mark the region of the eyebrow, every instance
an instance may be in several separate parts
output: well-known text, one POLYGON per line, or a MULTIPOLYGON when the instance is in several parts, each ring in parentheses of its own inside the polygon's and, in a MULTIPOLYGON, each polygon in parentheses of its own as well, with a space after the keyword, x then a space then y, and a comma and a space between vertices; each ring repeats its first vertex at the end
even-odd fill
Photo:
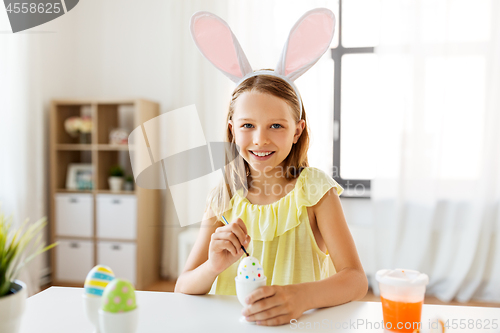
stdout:
MULTIPOLYGON (((254 121, 254 119, 246 118, 240 118, 236 120, 240 121, 254 121)), ((271 119, 271 121, 277 121, 288 122, 288 120, 284 119, 271 119)))

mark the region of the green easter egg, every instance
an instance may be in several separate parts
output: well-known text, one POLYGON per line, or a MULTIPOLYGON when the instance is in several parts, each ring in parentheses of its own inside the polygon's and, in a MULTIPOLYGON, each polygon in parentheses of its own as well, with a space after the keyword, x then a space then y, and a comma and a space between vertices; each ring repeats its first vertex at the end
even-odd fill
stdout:
POLYGON ((133 286, 129 281, 122 279, 117 278, 112 281, 105 287, 102 298, 101 304, 102 310, 108 312, 112 313, 116 313, 125 312, 133 310, 137 307, 136 302, 135 294, 135 290, 133 286))

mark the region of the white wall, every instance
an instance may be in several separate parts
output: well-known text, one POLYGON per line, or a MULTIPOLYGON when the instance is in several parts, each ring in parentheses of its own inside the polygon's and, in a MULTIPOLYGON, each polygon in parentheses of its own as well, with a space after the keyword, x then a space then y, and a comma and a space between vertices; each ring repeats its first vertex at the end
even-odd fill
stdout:
POLYGON ((370 274, 374 273, 375 268, 374 261, 374 254, 373 250, 374 248, 371 225, 372 225, 372 217, 371 213, 372 209, 370 199, 360 198, 340 198, 346 219, 354 239, 361 261, 366 273, 370 274))
MULTIPOLYGON (((230 82, 200 56, 191 39, 188 27, 189 17, 197 10, 211 10, 224 18, 226 1, 172 1, 90 0, 80 1, 72 11, 54 21, 28 31, 31 37, 39 42, 39 61, 35 70, 39 71, 41 79, 40 83, 46 121, 44 125, 48 136, 49 103, 52 98, 120 98, 141 97, 160 102, 162 113, 191 104, 196 104, 207 141, 222 140, 223 126, 227 103, 218 102, 211 96, 229 93, 230 82)), ((370 265, 369 252, 364 245, 371 239, 365 226, 370 223, 369 199, 342 199, 343 205, 364 265, 370 265)), ((165 190, 164 201, 164 229, 165 239, 162 266, 162 274, 166 277, 177 277, 177 235, 182 230, 176 218, 174 207, 169 192, 165 190)), ((48 148, 44 164, 48 171, 48 148)))

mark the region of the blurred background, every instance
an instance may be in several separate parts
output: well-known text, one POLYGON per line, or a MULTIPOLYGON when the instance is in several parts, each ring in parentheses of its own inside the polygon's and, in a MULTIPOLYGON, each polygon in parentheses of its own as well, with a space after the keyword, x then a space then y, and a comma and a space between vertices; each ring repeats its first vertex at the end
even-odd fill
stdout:
POLYGON ((13 215, 15 222, 49 216, 48 241, 62 241, 57 249, 33 262, 22 278, 29 283, 31 295, 46 285, 82 285, 86 272, 97 263, 112 261, 142 289, 171 291, 195 239, 198 225, 181 228, 169 190, 113 189, 107 179, 115 165, 122 166, 122 177, 131 173, 127 151, 112 140, 123 130, 127 135, 144 120, 195 103, 206 141, 222 141, 229 98, 234 85, 202 56, 189 35, 189 20, 194 11, 209 10, 227 21, 254 69, 274 68, 291 27, 304 12, 315 7, 328 7, 336 14, 337 26, 331 48, 314 67, 296 81, 303 100, 312 137, 308 163, 329 173, 347 189, 340 199, 372 290, 368 296, 379 293, 373 274, 381 268, 416 269, 429 275, 427 294, 437 303, 500 304, 500 208, 500 23, 500 3, 492 0, 357 0, 329 1, 185 0, 153 1, 81 0, 73 10, 51 22, 12 35, 6 12, 0 10, 0 200, 4 213, 13 215), (117 208, 112 203, 136 208, 121 217, 133 232, 122 237, 107 233, 98 225, 117 208), (72 164, 91 165, 91 188, 71 187, 67 177, 79 174, 69 169, 72 164), (73 136, 66 120, 72 117, 90 118, 94 126, 88 139, 73 136), (62 224, 64 218, 71 220, 86 213, 88 229, 77 230, 62 224))

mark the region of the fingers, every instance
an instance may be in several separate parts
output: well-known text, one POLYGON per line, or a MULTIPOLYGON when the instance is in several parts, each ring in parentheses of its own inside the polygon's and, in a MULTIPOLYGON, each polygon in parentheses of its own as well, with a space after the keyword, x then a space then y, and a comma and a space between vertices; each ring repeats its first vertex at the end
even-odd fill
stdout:
POLYGON ((243 251, 242 251, 240 247, 234 244, 235 241, 237 241, 235 236, 233 235, 234 240, 232 241, 228 239, 227 240, 227 236, 224 236, 223 233, 219 232, 220 233, 213 233, 211 239, 215 249, 220 251, 225 250, 229 251, 233 256, 237 256, 242 254, 243 251))
POLYGON ((282 293, 277 293, 272 286, 270 287, 258 288, 262 289, 257 297, 265 295, 272 295, 267 297, 261 298, 256 301, 245 308, 242 313, 247 321, 252 322, 256 321, 258 325, 272 326, 277 325, 281 325, 289 322, 294 316, 294 308, 290 302, 286 301, 282 293))
POLYGON ((245 224, 240 218, 237 218, 232 221, 232 224, 236 224, 243 230, 245 235, 247 235, 248 231, 247 232, 247 228, 245 224))
POLYGON ((262 299, 273 296, 276 294, 276 289, 272 286, 265 286, 259 288, 254 291, 245 299, 246 303, 251 305, 256 302, 262 299))
POLYGON ((229 231, 225 231, 223 232, 215 233, 214 239, 217 240, 226 240, 231 242, 237 250, 240 250, 241 249, 241 245, 239 240, 233 232, 229 231))
POLYGON ((287 314, 283 314, 285 315, 280 315, 270 319, 262 320, 257 321, 257 325, 268 326, 276 326, 285 324, 290 323, 289 315, 287 314))
POLYGON ((273 317, 277 315, 286 313, 282 307, 284 303, 284 300, 277 296, 273 297, 270 297, 262 299, 254 303, 249 304, 248 306, 243 309, 242 314, 245 316, 251 317, 253 320, 255 316, 255 320, 269 318, 269 313, 271 313, 273 317), (277 308, 281 308, 281 312, 277 312, 277 308), (259 315, 265 312, 266 314, 265 316, 259 315))
POLYGON ((247 234, 247 230, 246 227, 244 223, 241 219, 236 219, 239 221, 234 222, 229 225, 231 231, 235 234, 239 241, 242 246, 247 246, 250 240, 250 236, 247 234))
POLYGON ((259 288, 249 295, 245 301, 249 304, 242 312, 246 320, 251 322, 255 322, 259 325, 270 326, 274 326, 289 323, 291 319, 295 318, 296 319, 302 315, 303 311, 300 306, 290 289, 286 286, 267 286, 259 288))
POLYGON ((242 246, 246 246, 248 245, 250 241, 250 237, 247 233, 247 231, 246 227, 244 223, 241 219, 237 218, 235 219, 234 219, 232 223, 223 227, 220 227, 216 229, 216 233, 224 233, 229 231, 230 232, 234 234, 238 240, 239 244, 235 244, 236 247, 239 248, 242 246))
POLYGON ((289 311, 287 309, 284 305, 279 305, 258 313, 248 316, 244 317, 246 321, 264 321, 269 320, 282 315, 288 315, 289 311))
POLYGON ((234 256, 242 255, 241 254, 241 250, 236 248, 232 242, 227 240, 220 240, 220 242, 219 249, 223 250, 227 250, 234 256))

